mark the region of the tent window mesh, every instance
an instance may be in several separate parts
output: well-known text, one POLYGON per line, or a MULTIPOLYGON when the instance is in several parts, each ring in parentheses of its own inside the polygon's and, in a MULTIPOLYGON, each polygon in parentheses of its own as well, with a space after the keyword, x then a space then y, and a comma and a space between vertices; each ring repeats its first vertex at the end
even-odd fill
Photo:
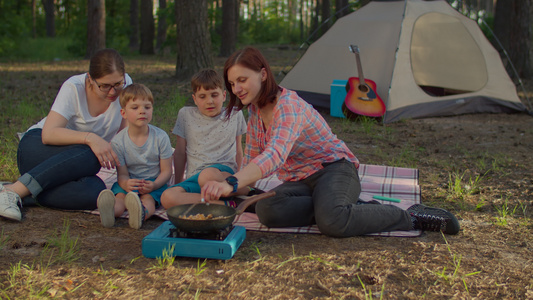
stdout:
POLYGON ((480 48, 468 30, 458 18, 440 13, 431 12, 420 16, 416 21, 413 29, 410 52, 411 60, 411 65, 416 83, 428 94, 434 96, 444 96, 478 91, 484 87, 489 79, 485 60, 480 48))

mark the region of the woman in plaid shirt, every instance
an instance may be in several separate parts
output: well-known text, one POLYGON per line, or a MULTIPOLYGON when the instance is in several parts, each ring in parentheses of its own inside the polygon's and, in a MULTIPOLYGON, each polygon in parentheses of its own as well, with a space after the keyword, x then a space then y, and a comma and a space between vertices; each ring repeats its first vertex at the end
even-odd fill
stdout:
POLYGON ((304 226, 316 224, 323 234, 336 237, 347 237, 385 231, 417 229, 439 231, 452 234, 459 232, 459 224, 455 216, 445 210, 416 205, 406 211, 392 205, 362 204, 359 200, 361 189, 358 173, 359 162, 343 141, 337 138, 321 115, 310 105, 293 91, 278 86, 267 62, 258 49, 247 47, 231 55, 224 65, 224 77, 227 90, 231 91, 229 104, 226 109, 230 112, 236 105, 239 110, 247 106, 249 114, 243 168, 224 182, 210 181, 202 187, 202 196, 207 201, 215 200, 222 196, 228 196, 241 187, 252 185, 258 180, 275 173, 284 183, 274 189, 276 195, 256 203, 256 212, 261 223, 269 227, 285 227, 304 226))

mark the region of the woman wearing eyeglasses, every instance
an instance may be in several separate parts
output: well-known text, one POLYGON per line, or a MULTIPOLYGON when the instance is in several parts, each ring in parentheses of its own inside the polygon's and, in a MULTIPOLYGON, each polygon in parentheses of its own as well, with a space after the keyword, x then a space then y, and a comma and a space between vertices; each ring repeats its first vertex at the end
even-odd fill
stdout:
POLYGON ((42 206, 61 209, 83 210, 96 208, 96 200, 100 191, 106 188, 104 182, 96 175, 102 166, 109 169, 118 165, 118 159, 109 142, 115 134, 126 125, 120 114, 119 94, 124 87, 132 83, 130 76, 126 74, 123 60, 119 53, 112 49, 104 49, 97 52, 90 60, 89 72, 71 77, 63 83, 47 117, 28 129, 19 143, 17 163, 21 176, 14 184, 0 185, 0 216, 19 222, 22 218, 21 211, 22 203, 21 198, 31 196, 42 206))

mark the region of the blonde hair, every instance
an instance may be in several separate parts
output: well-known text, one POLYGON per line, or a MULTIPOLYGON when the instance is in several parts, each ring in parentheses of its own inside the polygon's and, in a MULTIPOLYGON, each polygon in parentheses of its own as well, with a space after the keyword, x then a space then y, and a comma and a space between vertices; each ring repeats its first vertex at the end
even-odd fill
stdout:
POLYGON ((143 84, 137 83, 133 83, 122 90, 119 97, 120 105, 124 109, 128 102, 137 98, 147 98, 153 105, 154 101, 153 95, 149 88, 143 84))

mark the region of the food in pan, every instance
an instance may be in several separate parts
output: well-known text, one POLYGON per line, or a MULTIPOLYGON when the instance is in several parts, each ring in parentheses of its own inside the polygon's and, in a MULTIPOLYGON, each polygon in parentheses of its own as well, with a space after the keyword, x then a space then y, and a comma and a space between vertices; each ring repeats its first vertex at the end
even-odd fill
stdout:
POLYGON ((180 219, 193 220, 215 220, 224 218, 224 216, 217 217, 213 217, 213 215, 212 214, 208 214, 207 216, 201 213, 197 213, 199 214, 191 215, 187 215, 189 216, 184 215, 180 215, 179 217, 180 219))

